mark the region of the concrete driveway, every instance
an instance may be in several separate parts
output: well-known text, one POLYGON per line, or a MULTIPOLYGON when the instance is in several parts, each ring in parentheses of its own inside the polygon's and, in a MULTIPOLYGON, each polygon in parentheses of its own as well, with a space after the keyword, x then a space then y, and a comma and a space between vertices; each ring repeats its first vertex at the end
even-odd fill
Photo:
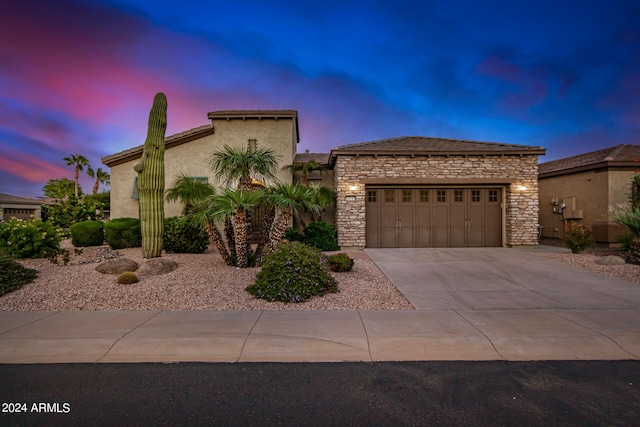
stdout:
POLYGON ((613 278, 542 257, 542 250, 526 250, 503 248, 453 248, 395 249, 366 249, 367 253, 417 310, 414 314, 408 314, 406 319, 414 316, 428 323, 431 317, 448 320, 447 329, 470 326, 486 338, 498 354, 509 360, 535 359, 630 358, 637 359, 640 355, 640 285, 613 278))

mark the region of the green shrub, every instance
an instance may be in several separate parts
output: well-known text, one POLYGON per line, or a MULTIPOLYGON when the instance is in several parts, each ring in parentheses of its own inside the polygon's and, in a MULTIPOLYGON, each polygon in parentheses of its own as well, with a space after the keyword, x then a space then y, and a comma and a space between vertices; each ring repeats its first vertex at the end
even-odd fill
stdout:
POLYGON ((71 196, 67 199, 58 201, 54 206, 43 208, 43 217, 49 222, 55 226, 60 228, 67 229, 76 222, 91 220, 99 220, 103 219, 104 203, 94 198, 86 197, 78 200, 75 196, 71 196))
POLYGON ((28 221, 12 218, 4 222, 0 223, 0 250, 17 258, 41 258, 58 249, 61 239, 59 232, 52 224, 44 222, 40 219, 36 219, 28 221))
POLYGON ((286 240, 291 241, 297 241, 302 242, 304 239, 304 235, 302 234, 298 231, 290 228, 291 229, 287 229, 283 238, 286 240))
POLYGON ((138 279, 137 275, 133 272, 127 271, 125 271, 118 276, 117 283, 120 284, 130 284, 137 283, 138 279))
POLYGON ((566 247, 570 249, 572 253, 580 253, 593 244, 592 231, 587 226, 580 224, 576 224, 569 226, 565 226, 564 233, 562 240, 566 247))
POLYGON ((76 247, 99 246, 103 244, 104 240, 104 225, 102 221, 82 221, 74 224, 69 228, 72 244, 76 247))
POLYGON ((623 234, 616 237, 616 242, 620 244, 623 251, 630 251, 635 237, 632 233, 625 233, 627 234, 623 234))
POLYGON ((269 301, 296 302, 303 302, 316 295, 320 296, 330 292, 338 292, 338 288, 334 279, 325 269, 321 261, 319 252, 299 242, 281 242, 276 247, 267 257, 262 265, 261 271, 257 274, 255 283, 245 289, 256 297, 269 301))
POLYGON ((337 272, 344 272, 351 271, 354 264, 354 260, 349 257, 346 253, 339 253, 327 256, 327 263, 332 271, 337 272))
POLYGON ((140 220, 135 218, 117 218, 104 223, 105 239, 112 249, 119 249, 131 247, 141 247, 142 243, 140 220))
POLYGON ((0 252, 0 296, 18 289, 24 285, 32 282, 37 277, 37 271, 32 269, 26 268, 22 266, 14 260, 7 253, 0 252))
POLYGON ((186 221, 182 218, 178 217, 165 218, 163 241, 163 249, 168 253, 203 253, 208 248, 209 242, 209 237, 204 226, 196 223, 186 221))
POLYGON ((635 207, 627 210, 619 209, 614 211, 613 220, 617 223, 627 227, 630 231, 636 238, 640 237, 640 205, 635 207))
POLYGON ((303 242, 308 245, 316 248, 322 251, 334 251, 339 250, 337 239, 337 232, 335 227, 324 222, 315 222, 308 225, 304 230, 304 238, 303 242))

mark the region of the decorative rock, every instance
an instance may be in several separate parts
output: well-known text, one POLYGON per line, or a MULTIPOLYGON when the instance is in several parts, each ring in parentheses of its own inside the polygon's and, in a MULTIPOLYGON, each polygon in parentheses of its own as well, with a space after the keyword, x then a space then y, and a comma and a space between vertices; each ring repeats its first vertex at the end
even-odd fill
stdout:
POLYGON ((140 267, 137 272, 139 277, 145 276, 149 276, 162 275, 170 272, 176 269, 178 265, 175 261, 167 258, 160 257, 158 258, 153 258, 145 261, 140 267))
POLYGON ((625 260, 622 258, 614 255, 611 255, 596 259, 595 262, 596 263, 600 265, 621 265, 626 264, 625 260))
POLYGON ((104 274, 120 274, 126 271, 136 271, 138 268, 138 264, 134 261, 128 258, 122 257, 105 261, 99 264, 95 267, 96 271, 100 272, 104 274))

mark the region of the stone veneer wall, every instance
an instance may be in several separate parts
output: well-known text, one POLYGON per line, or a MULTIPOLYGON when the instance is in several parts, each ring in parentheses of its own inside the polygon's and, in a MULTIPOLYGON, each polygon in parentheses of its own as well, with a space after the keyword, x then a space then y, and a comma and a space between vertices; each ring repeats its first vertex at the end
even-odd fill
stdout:
POLYGON ((402 184, 421 185, 417 180, 422 179, 429 184, 446 184, 454 182, 458 185, 488 184, 487 180, 496 179, 496 183, 508 180, 511 184, 504 184, 504 246, 530 246, 538 243, 538 155, 466 156, 414 156, 366 156, 338 155, 335 164, 336 218, 339 245, 345 247, 364 247, 366 243, 366 219, 365 184, 385 183, 392 179, 399 184, 406 178, 402 184), (355 196, 355 200, 347 201, 346 196, 355 196))

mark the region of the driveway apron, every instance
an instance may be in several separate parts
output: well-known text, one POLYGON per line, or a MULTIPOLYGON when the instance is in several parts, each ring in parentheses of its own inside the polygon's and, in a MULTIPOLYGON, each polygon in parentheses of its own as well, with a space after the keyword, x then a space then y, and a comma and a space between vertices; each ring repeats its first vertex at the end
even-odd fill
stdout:
POLYGON ((368 255, 415 308, 419 312, 427 311, 440 313, 453 312, 470 324, 489 340, 502 357, 513 360, 528 359, 535 354, 535 358, 582 358, 588 354, 590 358, 638 358, 640 354, 640 285, 589 271, 546 258, 540 249, 480 248, 394 248, 390 249, 365 249, 368 255))

